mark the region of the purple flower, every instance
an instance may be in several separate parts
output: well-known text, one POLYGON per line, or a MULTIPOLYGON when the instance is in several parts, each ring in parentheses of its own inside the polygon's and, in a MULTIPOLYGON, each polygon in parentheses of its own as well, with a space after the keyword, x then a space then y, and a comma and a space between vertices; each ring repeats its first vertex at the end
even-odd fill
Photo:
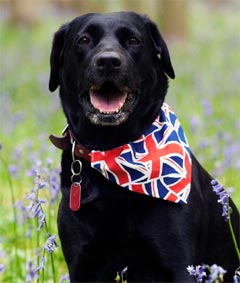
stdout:
POLYGON ((40 246, 39 248, 38 246, 35 251, 35 254, 37 257, 40 256, 41 250, 40 246))
POLYGON ((235 273, 234 278, 233 276, 234 283, 240 283, 240 268, 238 268, 238 269, 235 273))
POLYGON ((124 268, 121 272, 121 278, 123 282, 127 281, 125 279, 127 278, 128 266, 124 268))
POLYGON ((43 257, 45 256, 41 257, 40 261, 40 265, 37 267, 35 271, 37 272, 44 269, 45 267, 45 257, 43 257))
POLYGON ((203 282, 203 278, 207 276, 205 271, 206 267, 204 265, 202 266, 199 265, 195 267, 193 266, 188 266, 187 269, 188 273, 189 271, 190 276, 195 276, 195 278, 199 283, 203 282))
POLYGON ((66 282, 70 282, 70 279, 69 274, 63 274, 65 275, 61 275, 60 279, 60 283, 62 283, 66 281, 66 282))
POLYGON ((3 273, 5 269, 5 266, 2 264, 0 264, 0 273, 3 273))
POLYGON ((46 185, 46 183, 44 181, 43 183, 39 183, 38 186, 39 189, 43 189, 46 185))
POLYGON ((210 273, 206 281, 206 283, 223 282, 223 277, 224 275, 227 271, 222 268, 222 267, 215 264, 213 264, 210 268, 209 266, 209 271, 210 273))
POLYGON ((22 201, 19 201, 15 202, 14 206, 21 212, 17 214, 17 219, 20 224, 22 224, 26 222, 30 217, 28 208, 24 206, 23 202, 22 201))
POLYGON ((49 235, 49 237, 46 242, 44 246, 44 249, 49 253, 53 253, 55 249, 57 246, 57 244, 55 240, 56 240, 57 236, 55 235, 53 236, 49 235))
POLYGON ((33 226, 31 225, 29 225, 29 229, 27 230, 25 234, 26 238, 26 239, 30 239, 33 226))
POLYGON ((19 176, 19 169, 17 165, 15 164, 11 165, 10 166, 9 164, 8 169, 9 172, 12 177, 12 178, 17 179, 19 176))
POLYGON ((49 187, 51 195, 51 204, 54 204, 56 201, 60 191, 60 187, 59 170, 57 169, 52 169, 50 172, 50 178, 49 183, 50 187, 49 187))
POLYGON ((189 266, 187 267, 187 271, 188 271, 190 276, 194 276, 198 283, 199 282, 212 283, 219 282, 223 282, 223 277, 224 275, 227 271, 222 268, 222 267, 215 264, 211 265, 213 266, 205 265, 199 266, 201 265, 199 265, 195 267, 193 266, 189 266))
POLYGON ((29 283, 37 278, 38 278, 38 276, 36 270, 36 269, 31 261, 29 261, 28 264, 28 274, 26 276, 26 282, 29 283))
POLYGON ((187 271, 188 271, 190 276, 195 276, 195 267, 192 265, 187 267, 187 271))
POLYGON ((53 162, 54 161, 50 158, 47 158, 46 162, 47 160, 47 165, 50 169, 51 167, 51 166, 53 162))
POLYGON ((37 199, 36 193, 32 192, 28 197, 27 195, 27 199, 32 200, 27 208, 30 212, 31 209, 33 216, 33 218, 38 218, 39 224, 37 231, 40 231, 43 226, 45 223, 45 218, 46 218, 42 208, 42 204, 43 204, 47 203, 43 200, 41 200, 37 199))
POLYGON ((197 116, 192 116, 190 119, 190 124, 191 130, 194 134, 195 133, 197 132, 199 127, 201 123, 199 117, 197 116))
POLYGON ((202 102, 203 110, 204 115, 207 117, 211 116, 213 112, 213 110, 211 102, 205 98, 203 98, 201 102, 202 102))
POLYGON ((37 202, 33 209, 33 218, 35 218, 39 216, 41 216, 42 211, 41 206, 41 205, 38 201, 38 204, 37 202))
POLYGON ((204 265, 202 266, 198 266, 196 267, 196 271, 195 276, 197 280, 197 282, 201 282, 203 281, 203 277, 206 277, 206 272, 203 270, 205 270, 205 266, 204 265))
POLYGON ((212 180, 211 183, 213 190, 216 194, 218 197, 218 204, 219 202, 222 206, 222 216, 224 217, 225 221, 229 221, 230 219, 230 214, 232 211, 231 207, 229 205, 229 194, 224 190, 224 186, 220 184, 219 184, 217 180, 212 180))
POLYGON ((44 182, 42 182, 41 177, 38 171, 39 170, 33 170, 34 181, 37 186, 38 189, 43 189, 46 185, 46 183, 44 182))
POLYGON ((44 225, 45 223, 45 214, 42 212, 39 218, 39 225, 37 229, 37 231, 40 231, 44 225))

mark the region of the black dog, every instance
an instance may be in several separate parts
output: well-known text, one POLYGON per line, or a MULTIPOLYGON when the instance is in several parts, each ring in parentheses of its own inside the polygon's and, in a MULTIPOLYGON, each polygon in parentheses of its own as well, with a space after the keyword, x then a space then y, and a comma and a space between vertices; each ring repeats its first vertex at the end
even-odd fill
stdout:
MULTIPOLYGON (((175 75, 171 63, 167 47, 155 24, 146 17, 130 12, 122 12, 110 14, 88 14, 77 18, 61 27, 55 34, 51 56, 51 73, 49 87, 51 91, 55 91, 59 85, 62 105, 68 124, 62 139, 51 136, 52 143, 63 149, 61 181, 62 185, 62 199, 59 210, 58 227, 64 255, 69 269, 71 282, 113 282, 117 272, 128 266, 128 282, 189 282, 194 280, 186 271, 187 265, 210 264, 216 263, 228 271, 224 280, 231 280, 239 263, 235 252, 228 225, 221 216, 223 207, 217 203, 217 197, 211 186, 211 177, 200 165, 190 152, 178 122, 172 111, 164 102, 168 86, 167 76, 173 79, 175 75), (161 155, 158 148, 166 138, 168 127, 157 143, 155 136, 155 127, 160 129, 165 115, 173 122, 172 129, 178 128, 178 135, 173 134, 174 138, 180 137, 182 144, 175 147, 162 145, 170 150, 170 155, 177 155, 171 160, 167 157, 163 167, 178 160, 183 171, 187 168, 180 185, 175 187, 175 192, 170 193, 175 176, 164 179, 162 175, 150 182, 157 184, 157 189, 145 184, 132 181, 131 177, 140 174, 149 174, 154 177, 157 171, 166 174, 165 169, 159 170, 161 155), (156 159, 154 165, 151 169, 151 159, 147 161, 147 171, 143 173, 137 169, 125 168, 125 157, 134 144, 137 148, 134 156, 136 164, 144 161, 141 141, 150 151, 146 154, 156 159), (125 177, 130 180, 128 185, 121 185, 125 177), (163 194, 166 183, 169 183, 169 191, 163 194), (109 158, 98 163, 97 158, 109 158), (184 187, 182 195, 176 191, 184 187), (121 171, 110 171, 114 166, 121 171), (153 126, 153 132, 148 132, 153 126)), ((239 238, 239 216, 236 208, 230 199, 232 223, 238 240, 239 238)))

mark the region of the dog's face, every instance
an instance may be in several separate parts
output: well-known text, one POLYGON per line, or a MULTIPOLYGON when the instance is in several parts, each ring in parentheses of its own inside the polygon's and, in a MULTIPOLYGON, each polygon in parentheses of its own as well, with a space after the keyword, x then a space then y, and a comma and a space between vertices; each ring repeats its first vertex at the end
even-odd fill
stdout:
POLYGON ((168 50, 155 24, 146 17, 130 12, 121 12, 109 14, 88 14, 77 18, 62 27, 55 35, 51 57, 51 73, 49 87, 52 92, 60 85, 60 93, 64 111, 70 123, 80 123, 86 120, 95 126, 117 126, 128 122, 130 115, 137 121, 137 116, 152 110, 155 104, 162 103, 167 89, 167 78, 165 74, 174 79, 174 72, 170 60, 168 50))

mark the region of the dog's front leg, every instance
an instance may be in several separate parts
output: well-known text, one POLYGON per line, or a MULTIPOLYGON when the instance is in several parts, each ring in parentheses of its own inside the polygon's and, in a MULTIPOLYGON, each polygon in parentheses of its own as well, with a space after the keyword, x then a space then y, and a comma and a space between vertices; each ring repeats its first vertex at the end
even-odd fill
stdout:
POLYGON ((77 212, 72 212, 63 200, 60 205, 58 219, 58 226, 59 234, 62 246, 63 253, 68 266, 70 278, 71 282, 97 282, 99 277, 98 272, 100 268, 99 265, 101 264, 100 260, 98 256, 96 238, 96 225, 92 222, 96 222, 96 218, 89 219, 88 215, 88 221, 86 221, 84 216, 87 213, 84 208, 77 212))

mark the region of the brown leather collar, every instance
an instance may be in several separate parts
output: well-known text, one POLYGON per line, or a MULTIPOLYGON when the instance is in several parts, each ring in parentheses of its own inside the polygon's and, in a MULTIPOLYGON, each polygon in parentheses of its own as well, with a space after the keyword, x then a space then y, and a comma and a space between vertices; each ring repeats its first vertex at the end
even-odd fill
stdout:
POLYGON ((70 130, 68 124, 64 129, 62 133, 62 137, 58 137, 54 135, 50 135, 49 138, 53 145, 62 150, 65 150, 70 148, 71 146, 72 148, 72 150, 77 157, 81 159, 84 159, 90 162, 91 162, 91 151, 87 149, 77 142, 77 141, 73 134, 70 130))

